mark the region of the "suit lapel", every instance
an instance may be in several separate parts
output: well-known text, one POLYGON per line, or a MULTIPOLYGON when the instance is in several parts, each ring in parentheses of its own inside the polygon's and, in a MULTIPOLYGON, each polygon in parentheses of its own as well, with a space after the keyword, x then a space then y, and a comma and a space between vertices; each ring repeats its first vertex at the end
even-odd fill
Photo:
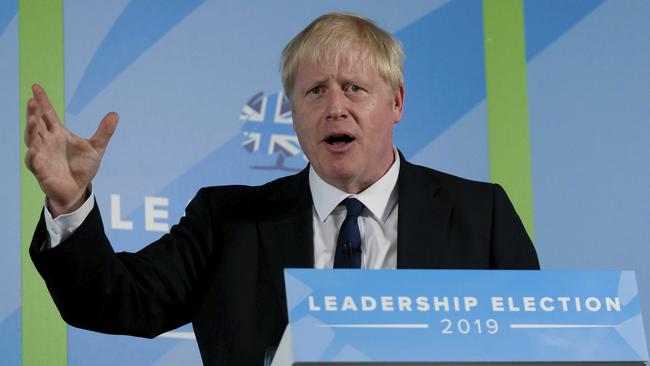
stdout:
POLYGON ((268 207, 272 214, 259 221, 258 226, 263 249, 267 257, 273 282, 280 300, 282 309, 286 309, 285 288, 283 270, 287 268, 313 268, 313 257, 312 201, 308 181, 308 168, 291 178, 290 182, 279 187, 277 191, 269 192, 268 207))
MULTIPOLYGON (((443 263, 441 259, 446 247, 449 243, 448 236, 449 224, 453 208, 451 204, 438 196, 439 184, 423 170, 407 162, 400 153, 401 164, 398 182, 398 197, 399 201, 397 263, 397 268, 439 268, 443 263)), ((272 276, 282 307, 286 309, 283 270, 287 268, 313 268, 314 258, 313 246, 312 201, 309 188, 307 168, 292 178, 290 182, 281 186, 277 191, 270 192, 268 199, 269 209, 276 214, 267 215, 264 219, 259 221, 260 240, 269 262, 272 276)))
POLYGON ((401 162, 400 173, 398 181, 398 198, 399 202, 398 221, 397 268, 438 268, 442 263, 441 259, 448 242, 448 232, 453 206, 438 196, 439 184, 426 174, 425 171, 410 164, 400 154, 401 162))

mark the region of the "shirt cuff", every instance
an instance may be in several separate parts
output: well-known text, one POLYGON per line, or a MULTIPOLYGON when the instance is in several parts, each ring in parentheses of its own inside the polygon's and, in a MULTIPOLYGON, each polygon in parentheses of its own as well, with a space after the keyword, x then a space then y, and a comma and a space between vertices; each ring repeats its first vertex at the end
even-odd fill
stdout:
POLYGON ((45 244, 45 249, 53 248, 71 236, 82 223, 90 213, 94 207, 94 193, 91 186, 89 186, 89 195, 85 202, 74 212, 60 215, 53 219, 46 203, 44 211, 44 216, 48 237, 45 244))

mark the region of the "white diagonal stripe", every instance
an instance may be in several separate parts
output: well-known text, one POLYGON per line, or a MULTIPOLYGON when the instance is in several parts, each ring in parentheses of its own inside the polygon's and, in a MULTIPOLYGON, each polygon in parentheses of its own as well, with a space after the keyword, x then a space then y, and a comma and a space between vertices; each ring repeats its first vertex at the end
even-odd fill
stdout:
POLYGON ((510 328, 517 329, 556 329, 579 328, 614 328, 618 325, 609 325, 587 324, 510 324, 510 328))
POLYGON ((389 328, 418 329, 429 328, 429 324, 420 324, 417 323, 413 324, 320 324, 316 325, 317 327, 328 328, 389 328))
POLYGON ((158 336, 161 337, 165 338, 182 339, 195 340, 196 338, 194 332, 178 332, 172 331, 174 332, 167 332, 160 335, 158 336))

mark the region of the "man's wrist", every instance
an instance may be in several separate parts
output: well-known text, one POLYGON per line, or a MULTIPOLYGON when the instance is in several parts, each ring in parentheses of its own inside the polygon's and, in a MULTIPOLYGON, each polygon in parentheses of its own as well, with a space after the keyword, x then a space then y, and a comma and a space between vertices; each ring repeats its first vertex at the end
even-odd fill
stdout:
POLYGON ((52 218, 56 218, 60 215, 69 214, 74 212, 78 210, 87 200, 91 193, 88 185, 82 192, 77 199, 66 205, 62 205, 54 201, 46 196, 46 206, 52 216, 52 218))
POLYGON ((83 222, 92 210, 94 206, 94 196, 91 184, 86 188, 86 194, 84 194, 85 200, 79 208, 71 213, 61 214, 55 219, 50 211, 50 209, 46 207, 44 211, 44 218, 45 224, 48 234, 48 238, 43 249, 49 249, 54 247, 72 235, 83 222))

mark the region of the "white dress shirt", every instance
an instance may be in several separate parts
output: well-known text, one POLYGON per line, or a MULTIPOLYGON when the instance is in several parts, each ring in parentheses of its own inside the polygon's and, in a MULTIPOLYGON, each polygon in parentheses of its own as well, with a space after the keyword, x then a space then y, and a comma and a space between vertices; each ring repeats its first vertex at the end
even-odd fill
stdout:
POLYGON ((332 268, 334 261, 339 230, 346 216, 346 208, 341 203, 346 197, 354 197, 364 204, 365 208, 358 219, 359 229, 362 241, 361 247, 362 251, 361 268, 374 269, 396 269, 397 256, 398 193, 396 185, 399 173, 400 161, 397 152, 395 152, 395 161, 386 173, 379 180, 362 192, 357 194, 350 194, 342 191, 330 185, 319 177, 315 170, 310 165, 309 176, 310 188, 313 202, 314 260, 314 267, 319 269, 332 268))
POLYGON ((89 188, 90 192, 89 196, 83 204, 74 212, 60 215, 55 218, 53 218, 47 206, 47 198, 45 203, 44 215, 45 223, 48 235, 44 248, 45 249, 53 248, 73 234, 76 229, 80 226, 92 210, 94 206, 94 193, 91 185, 89 188))
MULTIPOLYGON (((346 197, 354 197, 364 204, 365 208, 359 218, 359 227, 362 240, 362 255, 361 268, 378 269, 396 269, 397 253, 397 233, 398 211, 397 189, 396 185, 399 173, 400 161, 397 152, 395 152, 395 161, 383 177, 359 194, 349 194, 330 185, 319 177, 311 165, 309 171, 309 181, 313 204, 312 216, 313 220, 314 267, 319 269, 332 268, 336 249, 338 233, 346 214, 345 206, 340 204, 346 197)), ((94 194, 91 189, 90 195, 80 208, 72 213, 64 214, 54 218, 46 207, 44 214, 46 227, 49 236, 44 249, 53 248, 69 237, 83 222, 94 207, 94 194)))

